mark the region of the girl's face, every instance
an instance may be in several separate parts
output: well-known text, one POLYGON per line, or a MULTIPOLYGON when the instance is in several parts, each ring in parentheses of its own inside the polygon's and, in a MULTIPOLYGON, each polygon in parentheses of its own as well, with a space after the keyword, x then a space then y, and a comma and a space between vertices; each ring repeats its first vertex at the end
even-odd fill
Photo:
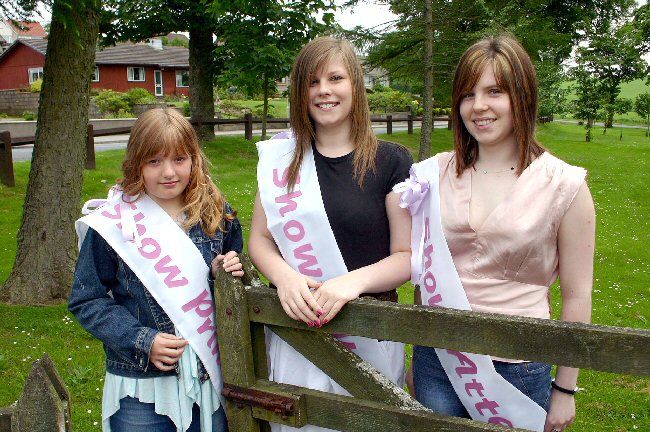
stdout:
POLYGON ((147 160, 142 169, 142 175, 146 193, 164 209, 170 208, 170 206, 178 207, 183 205, 183 193, 188 185, 190 180, 192 165, 192 160, 190 156, 186 154, 178 154, 173 150, 167 157, 161 153, 147 160))
POLYGON ((516 140, 514 134, 514 127, 510 96, 497 85, 492 67, 489 63, 483 71, 481 77, 474 87, 461 100, 459 111, 464 124, 469 133, 476 139, 481 146, 512 145, 516 147, 516 140))
POLYGON ((333 59, 311 77, 308 90, 309 114, 315 124, 317 131, 322 129, 351 128, 351 120, 350 114, 352 107, 352 81, 341 59, 333 59))

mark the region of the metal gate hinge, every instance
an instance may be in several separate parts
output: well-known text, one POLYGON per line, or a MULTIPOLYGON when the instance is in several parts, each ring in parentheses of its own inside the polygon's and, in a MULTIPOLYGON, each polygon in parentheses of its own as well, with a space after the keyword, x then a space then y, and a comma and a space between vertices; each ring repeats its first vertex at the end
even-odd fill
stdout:
POLYGON ((287 418, 294 415, 294 405, 295 399, 264 391, 241 387, 234 385, 225 383, 221 394, 226 398, 239 403, 248 405, 261 407, 279 414, 284 418, 287 418))

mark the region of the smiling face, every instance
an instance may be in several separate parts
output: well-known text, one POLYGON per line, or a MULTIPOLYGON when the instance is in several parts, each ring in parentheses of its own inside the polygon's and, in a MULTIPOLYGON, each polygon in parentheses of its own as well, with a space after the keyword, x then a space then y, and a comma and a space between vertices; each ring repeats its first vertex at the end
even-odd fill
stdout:
POLYGON ((514 133, 514 123, 510 96, 497 84, 492 65, 488 63, 484 68, 480 78, 473 88, 462 95, 459 109, 461 118, 466 129, 478 142, 480 146, 510 145, 516 148, 517 144, 514 133))
POLYGON ((309 115, 314 122, 317 131, 324 128, 350 128, 352 121, 350 115, 352 108, 352 84, 350 76, 342 60, 334 58, 312 76, 309 82, 308 97, 309 104, 308 109, 309 115))
POLYGON ((183 193, 189 184, 192 168, 192 159, 188 155, 182 154, 178 154, 174 151, 167 155, 159 154, 147 160, 142 168, 142 177, 146 193, 165 210, 177 210, 183 207, 183 193))

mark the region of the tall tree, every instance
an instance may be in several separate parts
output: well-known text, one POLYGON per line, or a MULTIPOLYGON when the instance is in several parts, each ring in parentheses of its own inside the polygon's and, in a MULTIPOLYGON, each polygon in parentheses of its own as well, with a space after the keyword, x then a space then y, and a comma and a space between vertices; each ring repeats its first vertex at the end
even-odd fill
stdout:
POLYGON ((450 104, 451 82, 454 68, 465 49, 475 40, 486 35, 508 31, 520 39, 538 67, 545 69, 540 86, 550 86, 543 93, 549 96, 547 101, 561 92, 558 82, 552 78, 559 76, 562 62, 569 57, 574 47, 587 31, 587 27, 605 17, 615 16, 628 7, 630 0, 578 0, 570 2, 555 0, 541 2, 536 0, 432 0, 433 13, 433 29, 427 28, 421 18, 425 0, 390 0, 391 10, 398 15, 397 22, 382 36, 369 31, 362 35, 371 46, 368 59, 371 64, 387 69, 393 81, 410 85, 417 90, 422 89, 425 75, 423 69, 425 35, 433 35, 433 79, 435 83, 434 94, 439 104, 450 104))
POLYGON ((647 128, 646 131, 646 137, 650 137, 650 93, 644 93, 638 95, 635 101, 634 107, 636 112, 645 120, 647 128))
MULTIPOLYGON (((121 41, 138 41, 175 31, 189 31, 190 97, 191 121, 201 123, 214 118, 214 107, 213 84, 219 66, 215 62, 213 41, 218 23, 215 18, 208 10, 207 2, 191 0, 106 0, 106 13, 101 26, 103 37, 102 43, 109 45, 121 41)), ((214 125, 203 125, 195 127, 201 139, 214 139, 214 125)))
POLYGON ((331 28, 335 6, 332 0, 298 0, 290 2, 278 0, 245 1, 220 16, 220 28, 223 42, 217 49, 217 56, 224 59, 224 75, 220 79, 225 82, 234 84, 246 90, 250 95, 263 94, 262 139, 266 138, 268 110, 268 102, 271 95, 277 91, 276 81, 289 75, 294 57, 303 45, 324 31, 331 28), (316 18, 318 13, 322 13, 322 19, 316 18))
POLYGON ((38 113, 36 136, 21 225, 18 235, 18 248, 14 267, 0 294, 3 300, 24 304, 41 304, 65 300, 69 293, 77 251, 74 223, 78 217, 81 200, 90 86, 98 34, 101 5, 101 0, 54 0, 38 113))
POLYGON ((590 74, 597 79, 600 91, 605 100, 604 108, 607 114, 606 121, 606 127, 612 127, 617 97, 620 93, 620 84, 639 78, 646 77, 648 65, 642 57, 642 49, 643 41, 638 28, 631 21, 629 13, 624 16, 605 21, 589 33, 587 44, 578 48, 576 62, 590 74))
POLYGON ((581 65, 580 65, 571 72, 577 84, 575 89, 577 98, 574 102, 574 114, 577 118, 585 120, 586 133, 585 138, 586 142, 590 142, 592 137, 591 128, 592 130, 594 122, 603 103, 603 98, 599 88, 597 79, 581 65))
POLYGON ((424 0, 424 27, 425 31, 424 44, 424 70, 423 117, 421 128, 421 142, 419 148, 418 160, 421 161, 431 157, 431 137, 433 129, 433 34, 434 30, 433 23, 432 0, 424 0))

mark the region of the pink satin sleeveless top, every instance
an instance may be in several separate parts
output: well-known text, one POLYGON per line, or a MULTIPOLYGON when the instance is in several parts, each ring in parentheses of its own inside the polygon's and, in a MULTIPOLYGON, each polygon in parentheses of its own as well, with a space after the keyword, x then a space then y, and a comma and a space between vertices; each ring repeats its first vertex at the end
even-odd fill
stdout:
POLYGON ((559 272, 558 241, 557 236, 560 223, 586 177, 586 169, 572 166, 545 152, 530 164, 516 181, 506 199, 497 206, 476 231, 469 225, 469 207, 471 195, 471 175, 478 175, 469 168, 457 178, 453 152, 439 154, 441 211, 444 232, 454 261, 473 311, 488 312, 539 318, 550 318, 549 286, 555 282, 559 272))

